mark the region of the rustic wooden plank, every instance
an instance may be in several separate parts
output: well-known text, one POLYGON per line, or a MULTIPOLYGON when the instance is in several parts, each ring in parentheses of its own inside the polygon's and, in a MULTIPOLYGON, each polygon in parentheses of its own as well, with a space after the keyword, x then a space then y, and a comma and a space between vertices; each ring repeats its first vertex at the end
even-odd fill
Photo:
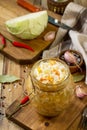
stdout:
MULTIPOLYGON (((41 116, 37 113, 35 111, 32 107, 32 106, 29 105, 24 108, 14 115, 11 119, 11 120, 20 126, 27 130, 28 129, 33 129, 31 130, 35 129, 38 130, 36 129, 47 130, 56 130, 60 129, 63 130, 67 130, 67 128, 73 123, 73 119, 75 122, 76 117, 77 118, 84 106, 84 104, 77 103, 76 107, 74 103, 66 112, 62 113, 59 117, 51 118, 45 118, 41 116), (47 121, 49 125, 48 127, 44 125, 47 121)), ((17 102, 14 102, 14 104, 12 104, 7 112, 7 115, 9 115, 15 107, 14 105, 15 105, 19 102, 15 101, 17 102)))
MULTIPOLYGON (((3 113, 3 105, 2 107, 3 103, 3 102, 1 98, 2 96, 2 91, 3 91, 1 83, 0 84, 0 113, 3 113)), ((0 54, 0 75, 2 75, 3 71, 3 63, 4 65, 3 55, 0 54)), ((0 116, 0 120, 2 120, 3 116, 1 114, 0 116)))
MULTIPOLYGON (((82 109, 86 103, 87 102, 87 98, 85 98, 85 100, 76 101, 74 102, 75 104, 67 110, 67 114, 63 113, 58 117, 56 117, 52 119, 47 118, 47 119, 37 114, 32 107, 31 104, 27 106, 18 113, 12 117, 14 123, 6 118, 2 118, 4 119, 0 121, 0 130, 27 130, 26 127, 29 130, 29 126, 30 127, 34 130, 64 130, 64 126, 66 128, 68 127, 65 125, 71 126, 67 129, 70 130, 76 130, 79 120, 80 117, 78 117, 82 109), (45 123, 49 123, 49 125, 50 126, 46 127, 45 123), (74 122, 73 118, 73 116, 75 120, 75 114, 77 118, 74 122), (21 123, 20 124, 21 127, 20 127, 15 123, 21 123), (27 117, 26 119, 26 114, 24 113, 27 113, 27 117), (32 115, 33 115, 33 119, 32 120, 32 115), (21 118, 22 120, 19 119, 21 118), (28 120, 29 117, 29 122, 28 120), (36 114, 34 115, 32 114, 36 114), (57 119, 57 123, 56 121, 57 119), (61 127, 60 125, 61 123, 61 127), (21 122, 22 121, 24 122, 21 122)), ((0 16, 3 19, 0 19, 0 23, 2 26, 2 27, 0 26, 1 30, 2 29, 4 30, 2 31, 5 35, 6 36, 13 40, 16 40, 14 39, 21 41, 8 33, 7 32, 5 29, 5 25, 2 23, 9 19, 14 17, 26 14, 29 12, 16 4, 16 0, 11 0, 9 3, 9 0, 1 0, 0 3, 0 12, 2 11, 4 13, 0 13, 0 16), (21 11, 16 11, 15 13, 15 9, 21 11), (5 13, 5 17, 4 15, 5 13), (6 16, 7 14, 7 18, 6 16)), ((9 114, 10 113, 14 105, 15 108, 15 106, 18 101, 19 95, 21 95, 23 91, 22 86, 22 84, 17 83, 17 87, 15 89, 14 84, 5 84, 5 88, 3 91, 3 96, 6 96, 5 103, 5 110, 6 110, 8 106, 7 114, 9 114), (10 105, 12 106, 9 106, 10 105)), ((4 59, 3 55, 0 55, 0 74, 4 73, 5 74, 12 74, 23 78, 27 77, 27 73, 25 73, 27 70, 27 66, 22 66, 6 58, 4 59)), ((14 47, 11 44, 7 43, 7 47, 12 48, 14 47)), ((53 16, 60 19, 61 17, 52 13, 53 16)), ((24 51, 24 49, 23 48, 23 52, 28 52, 26 51, 28 50, 24 51)), ((29 65, 29 69, 31 66, 32 65, 29 65)), ((50 11, 49 14, 51 13, 50 11)), ((16 48, 15 49, 16 51, 16 48)), ((18 50, 17 51, 18 53, 18 50)))
MULTIPOLYGON (((6 110, 9 105, 16 100, 19 96, 20 95, 23 93, 22 84, 19 84, 18 82, 14 82, 16 83, 4 84, 4 87, 2 95, 7 98, 4 99, 4 106, 6 107, 2 108, 6 110)), ((3 74, 5 74, 14 75, 20 78, 22 76, 21 73, 21 66, 18 64, 14 62, 7 59, 8 58, 3 58, 3 62, 4 60, 3 65, 3 70, 2 68, 3 74)), ((19 127, 19 126, 15 124, 10 121, 9 121, 4 117, 0 122, 1 123, 0 126, 0 130, 12 130, 10 129, 15 130, 23 130, 23 129, 19 127)), ((0 70, 1 72, 1 67, 0 70)), ((1 59, 1 55, 0 57, 1 59)))
MULTIPOLYGON (((43 130, 65 130, 69 129, 72 130, 72 126, 76 129, 77 129, 77 125, 78 123, 74 125, 73 124, 75 121, 80 115, 82 110, 86 104, 87 100, 87 96, 84 100, 81 100, 76 97, 75 97, 72 103, 68 109, 64 111, 59 115, 57 117, 49 118, 44 117, 38 114, 35 110, 32 105, 32 103, 29 104, 22 109, 10 118, 10 120, 11 120, 20 126, 27 130, 31 129, 40 130, 40 129, 43 130), (48 126, 45 125, 47 121, 48 125, 49 124, 48 126)), ((12 112, 15 108, 19 101, 19 99, 17 100, 8 108, 6 112, 7 116, 12 113, 12 112)))

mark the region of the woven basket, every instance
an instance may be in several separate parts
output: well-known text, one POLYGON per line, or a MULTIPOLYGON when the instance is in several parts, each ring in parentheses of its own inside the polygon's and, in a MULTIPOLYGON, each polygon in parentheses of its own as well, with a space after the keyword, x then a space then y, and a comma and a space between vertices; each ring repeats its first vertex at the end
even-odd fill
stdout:
POLYGON ((72 0, 66 0, 62 1, 52 0, 47 0, 48 9, 51 11, 52 11, 59 14, 63 14, 63 13, 65 9, 68 4, 69 3, 74 1, 72 0))

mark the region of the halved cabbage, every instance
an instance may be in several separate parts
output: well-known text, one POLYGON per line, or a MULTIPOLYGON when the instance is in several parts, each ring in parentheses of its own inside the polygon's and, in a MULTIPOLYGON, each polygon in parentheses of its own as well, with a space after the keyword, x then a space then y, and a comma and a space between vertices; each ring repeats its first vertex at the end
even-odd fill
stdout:
POLYGON ((44 30, 47 26, 48 20, 48 16, 47 11, 41 11, 39 12, 31 13, 27 15, 22 16, 6 21, 6 24, 5 22, 8 31, 12 34, 22 39, 33 39, 40 35, 44 30))

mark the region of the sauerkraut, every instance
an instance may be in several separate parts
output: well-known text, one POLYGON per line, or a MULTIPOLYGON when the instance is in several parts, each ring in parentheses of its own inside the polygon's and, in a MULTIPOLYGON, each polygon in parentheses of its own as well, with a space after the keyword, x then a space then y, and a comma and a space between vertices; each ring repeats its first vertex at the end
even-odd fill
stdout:
POLYGON ((58 115, 61 111, 67 108, 70 104, 72 100, 74 95, 74 91, 72 78, 68 67, 65 63, 58 59, 54 58, 50 59, 43 59, 36 63, 33 67, 31 71, 31 75, 34 87, 34 97, 32 101, 33 104, 37 111, 41 114, 45 116, 54 116, 58 115))
POLYGON ((57 84, 57 83, 62 81, 62 80, 66 79, 67 75, 68 77, 67 69, 62 63, 54 60, 47 60, 47 62, 43 62, 45 61, 40 62, 40 64, 36 67, 34 71, 34 75, 38 81, 39 81, 45 84, 57 84))

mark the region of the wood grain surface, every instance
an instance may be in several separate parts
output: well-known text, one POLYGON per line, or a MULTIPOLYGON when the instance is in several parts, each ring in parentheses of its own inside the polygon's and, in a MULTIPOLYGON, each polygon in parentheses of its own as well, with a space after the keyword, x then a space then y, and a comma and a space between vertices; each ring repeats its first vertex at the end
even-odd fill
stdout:
MULTIPOLYGON (((26 106, 21 109, 15 114, 10 118, 8 118, 17 124, 22 127, 26 130, 30 130, 28 129, 35 130, 66 130, 70 128, 75 121, 80 115, 82 110, 85 106, 87 103, 87 98, 86 98, 83 100, 81 100, 76 97, 75 97, 72 102, 70 106, 69 105, 68 109, 62 112, 61 113, 61 114, 55 117, 49 118, 44 117, 38 114, 34 108, 33 107, 31 103, 30 103, 26 106), (48 124, 46 127, 46 123, 48 124)), ((16 107, 20 100, 19 101, 19 97, 18 100, 17 100, 14 102, 12 104, 7 110, 6 113, 7 117, 14 111, 16 107)), ((74 128, 77 129, 77 128, 78 127, 74 128)))
MULTIPOLYGON (((0 13, 0 31, 4 36, 13 41, 18 41, 26 44, 30 46, 34 49, 34 52, 28 50, 23 48, 20 48, 13 46, 8 40, 5 48, 1 50, 1 53, 4 54, 4 55, 12 60, 13 60, 21 64, 33 63, 34 61, 34 60, 38 59, 38 58, 42 52, 43 50, 48 48, 52 42, 52 40, 50 41, 45 41, 43 38, 46 33, 50 31, 57 31, 58 29, 58 28, 48 23, 47 27, 41 35, 36 38, 32 40, 22 40, 18 38, 17 37, 10 34, 7 30, 5 24, 6 21, 11 19, 17 17, 27 14, 31 13, 17 4, 16 0, 11 0, 11 2, 8 1, 10 0, 2 0, 4 1, 0 1, 0 11, 1 9, 2 13, 0 13)), ((57 17, 60 21, 60 15, 57 15, 57 17)), ((54 13, 50 13, 48 10, 48 14, 52 15, 54 13)))
MULTIPOLYGON (((11 118, 12 121, 8 120, 4 115, 4 118, 0 119, 0 130, 25 130, 29 129, 36 130, 65 130, 63 129, 72 130, 77 130, 77 127, 80 119, 81 113, 81 111, 83 108, 87 103, 87 98, 85 98, 82 100, 77 99, 72 103, 72 107, 70 107, 58 117, 52 118, 51 119, 45 118, 41 116, 32 108, 31 104, 28 105, 22 109, 11 118), (27 113, 27 119, 25 113, 27 113), (20 119, 21 117, 21 121, 20 119), (29 118, 29 122, 28 120, 29 118), (27 126, 26 124, 27 122, 27 126), (36 115, 33 115, 34 114, 36 115)), ((32 64, 22 65, 17 63, 12 60, 9 59, 9 56, 0 54, 0 75, 5 74, 11 74, 16 76, 20 78, 21 80, 21 82, 10 83, 4 84, 0 84, 0 95, 2 92, 2 96, 6 97, 5 98, 3 101, 3 109, 4 113, 6 111, 7 114, 10 114, 13 107, 15 107, 19 100, 19 96, 21 97, 23 93, 23 82, 27 75, 27 70, 28 72, 30 68, 31 69, 32 64)), ((11 39, 17 39, 13 37, 13 36, 6 32, 5 26, 1 23, 3 23, 7 20, 14 17, 26 14, 29 12, 16 4, 16 0, 0 0, 0 24, 3 26, 0 26, 1 32, 5 34, 5 36, 9 36, 7 37, 11 39), (16 13, 15 11, 16 9, 16 13), (5 13, 5 17, 4 15, 5 13), (6 16, 7 15, 9 16, 6 16)), ((57 16, 53 13, 49 12, 50 13, 55 17, 58 17, 59 18, 57 14, 57 16)), ((81 84, 87 87, 87 85, 84 85, 84 80, 79 84, 81 84)), ((7 46, 11 46, 13 49, 13 46, 8 44, 7 45, 7 46)), ((1 104, 1 100, 0 98, 0 102, 1 104)), ((0 108, 1 110, 1 105, 0 108)), ((33 0, 29 0, 31 1, 33 0)), ((18 38, 17 40, 19 40, 18 38)), ((1 118, 1 114, 0 116, 1 118)), ((24 52, 24 49, 23 50, 24 52)))
MULTIPOLYGON (((80 119, 81 113, 81 112, 83 108, 87 103, 87 98, 82 99, 84 100, 79 100, 78 97, 67 110, 68 111, 63 112, 59 117, 51 118, 45 118, 41 116, 32 108, 31 104, 28 105, 22 109, 13 116, 12 117, 9 121, 6 117, 1 120, 0 121, 0 130, 25 130, 29 129, 36 130, 58 130, 59 127, 62 130, 66 130, 64 129, 71 130, 77 130, 77 127, 80 119), (46 124, 49 124, 47 127, 46 124), (27 112, 27 116, 26 114, 27 112)), ((13 110, 13 108, 15 108, 17 103, 18 103, 21 98, 23 93, 23 84, 18 82, 14 83, 8 84, 4 84, 3 94, 2 95, 6 97, 4 100, 5 110, 8 116, 13 110), (13 86, 16 84, 16 87, 13 86), (20 99, 19 98, 20 95, 20 99)), ((2 56, 4 55, 0 55, 0 73, 3 74, 11 74, 21 78, 22 79, 26 78, 28 70, 29 69, 31 69, 32 65, 33 64, 25 65, 21 65, 14 62, 5 57, 2 56)), ((79 83, 80 84, 85 86, 87 85, 84 85, 84 79, 83 82, 79 83)))

